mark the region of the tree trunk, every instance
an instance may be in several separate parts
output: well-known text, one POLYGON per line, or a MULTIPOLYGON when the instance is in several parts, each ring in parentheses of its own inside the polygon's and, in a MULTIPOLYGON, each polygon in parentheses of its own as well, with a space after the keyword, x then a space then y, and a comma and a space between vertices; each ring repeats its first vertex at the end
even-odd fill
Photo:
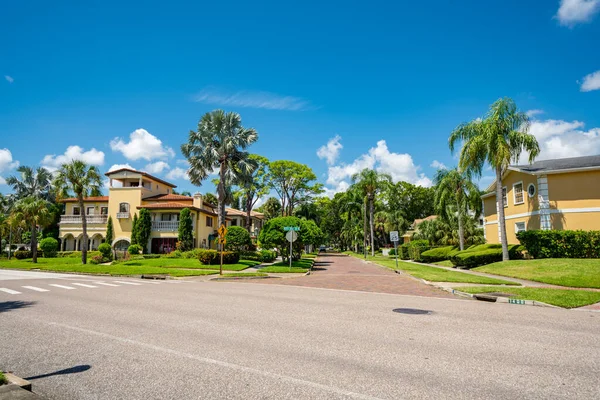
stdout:
POLYGON ((252 199, 250 196, 246 196, 246 223, 245 221, 247 231, 251 234, 251 213, 252 203, 252 199))
POLYGON ((86 265, 87 261, 88 240, 87 231, 87 224, 86 211, 84 207, 83 194, 78 194, 78 200, 82 218, 82 229, 83 233, 82 238, 83 243, 81 245, 82 257, 82 264, 86 265))
POLYGON ((502 261, 509 261, 508 246, 506 232, 505 216, 503 200, 502 193, 502 168, 497 166, 496 171, 496 195, 498 211, 498 222, 500 229, 500 237, 502 248, 502 261))
POLYGON ((367 226, 366 210, 367 206, 367 199, 365 196, 365 200, 363 202, 363 226, 364 230, 363 245, 364 247, 363 252, 366 260, 367 254, 368 237, 367 226))
POLYGON ((369 215, 370 232, 371 240, 371 251, 373 258, 375 253, 374 248, 375 241, 374 234, 374 199, 371 195, 369 198, 369 208, 370 206, 369 215))
POLYGON ((461 251, 465 250, 464 249, 464 234, 463 219, 462 210, 460 209, 460 205, 458 201, 457 202, 457 211, 458 225, 459 245, 461 251))
POLYGON ((37 231, 35 221, 33 224, 32 222, 31 235, 31 240, 30 244, 32 252, 32 261, 33 263, 37 263, 37 231))
POLYGON ((224 188, 225 182, 225 162, 223 161, 220 165, 219 177, 220 177, 219 181, 218 190, 218 225, 217 229, 221 227, 221 226, 225 224, 225 186, 224 188))

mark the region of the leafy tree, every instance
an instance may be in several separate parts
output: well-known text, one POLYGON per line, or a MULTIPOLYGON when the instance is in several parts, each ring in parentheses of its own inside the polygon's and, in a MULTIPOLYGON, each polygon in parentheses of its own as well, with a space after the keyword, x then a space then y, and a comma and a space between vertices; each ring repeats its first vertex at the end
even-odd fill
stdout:
POLYGON ((269 168, 269 177, 271 186, 278 194, 281 200, 282 208, 282 215, 292 215, 295 206, 301 203, 308 201, 312 196, 317 195, 323 192, 322 184, 318 183, 313 183, 317 178, 311 168, 306 165, 286 160, 281 160, 270 163, 269 168))
POLYGON ((298 260, 301 256, 304 244, 319 244, 323 237, 322 231, 313 221, 309 221, 291 216, 274 218, 268 221, 260 232, 258 240, 261 247, 266 248, 277 248, 284 259, 289 259, 289 243, 285 236, 287 232, 283 231, 285 226, 296 226, 300 227, 298 238, 293 244, 293 251, 292 258, 298 260))
POLYGON ((247 249, 252 243, 251 239, 250 234, 247 230, 239 226, 232 226, 227 229, 226 240, 226 244, 225 246, 228 251, 241 251, 247 249))
POLYGON ((374 208, 375 196, 392 181, 391 176, 387 174, 382 174, 370 169, 363 169, 362 171, 352 176, 352 179, 365 197, 367 201, 369 212, 369 220, 371 243, 371 249, 372 255, 373 257, 375 252, 374 233, 374 208))
POLYGON ((114 230, 113 225, 112 218, 113 217, 109 216, 107 222, 107 227, 105 239, 105 242, 109 244, 109 246, 112 246, 112 243, 114 239, 114 230))
POLYGON ((149 239, 151 235, 152 227, 152 223, 151 214, 149 210, 145 208, 141 208, 139 212, 139 216, 136 227, 137 231, 137 244, 141 247, 144 254, 148 253, 147 246, 149 239))
POLYGON ((214 194, 210 193, 206 193, 203 197, 204 203, 208 203, 214 206, 215 206, 218 204, 218 200, 217 198, 214 194))
POLYGON ((193 230, 191 213, 188 208, 185 208, 180 211, 179 221, 178 236, 178 240, 180 244, 179 250, 186 251, 190 251, 193 247, 193 230))
POLYGON ((132 222, 131 238, 130 243, 131 245, 138 244, 139 229, 138 228, 138 216, 135 212, 134 214, 132 222))
POLYGON ((205 114, 199 122, 197 131, 190 131, 187 143, 181 145, 181 151, 190 163, 188 172, 192 183, 199 186, 216 168, 219 172, 219 183, 217 187, 218 197, 218 226, 225 225, 225 198, 227 190, 226 185, 235 180, 234 175, 241 173, 245 174, 255 168, 255 164, 249 159, 249 152, 242 151, 256 141, 259 135, 253 128, 244 128, 241 123, 241 118, 239 114, 231 112, 227 113, 221 110, 217 110, 205 114))
POLYGON ((405 221, 399 231, 403 231, 416 219, 421 219, 429 216, 435 214, 435 207, 434 202, 435 192, 435 188, 427 188, 409 183, 402 181, 389 186, 382 192, 382 199, 387 205, 387 212, 400 210, 405 221))
POLYGON ((42 227, 48 224, 51 220, 51 214, 48 209, 49 203, 45 200, 31 196, 22 199, 17 202, 14 207, 13 212, 16 219, 23 222, 30 227, 31 235, 31 249, 34 263, 37 263, 37 232, 38 226, 42 227))
POLYGON ((240 196, 243 203, 243 208, 246 212, 245 225, 247 231, 250 232, 252 223, 251 220, 251 212, 258 200, 269 192, 269 178, 268 169, 269 163, 268 159, 262 156, 254 154, 249 155, 249 157, 256 165, 256 167, 246 173, 242 171, 238 174, 239 180, 237 183, 240 189, 237 193, 240 196))
POLYGON ((101 193, 100 189, 102 184, 100 174, 98 170, 95 166, 88 166, 85 162, 78 160, 74 160, 69 163, 63 164, 57 172, 53 183, 56 191, 59 197, 66 197, 71 190, 76 195, 81 212, 82 224, 82 263, 87 264, 88 237, 87 232, 87 218, 84 211, 84 197, 91 196, 99 196, 101 193))
POLYGON ((457 214, 459 243, 460 251, 464 250, 464 230, 463 221, 468 215, 469 210, 476 210, 476 215, 480 215, 481 201, 479 191, 477 187, 471 180, 469 175, 456 169, 447 170, 441 169, 436 174, 434 180, 436 186, 435 201, 438 212, 444 218, 449 219, 448 211, 451 210, 457 214), (452 208, 448 207, 452 203, 452 208))
POLYGON ((6 179, 6 184, 12 187, 16 196, 20 199, 31 196, 44 199, 49 200, 49 195, 51 188, 52 174, 47 169, 40 167, 34 170, 33 168, 26 166, 20 166, 17 170, 20 174, 20 178, 15 176, 11 176, 6 179))
POLYGON ((280 202, 277 198, 273 197, 269 197, 265 202, 255 210, 264 213, 266 221, 276 217, 280 215, 282 207, 280 202))
POLYGON ((459 169, 480 177, 486 164, 490 165, 495 171, 496 177, 496 195, 498 214, 498 219, 502 248, 502 257, 504 261, 509 259, 504 209, 500 202, 503 198, 502 193, 502 178, 511 162, 518 163, 520 156, 524 151, 529 153, 528 160, 531 164, 540 152, 539 145, 534 135, 528 133, 530 122, 526 113, 519 111, 513 100, 509 98, 502 98, 493 103, 485 118, 461 124, 452 132, 449 138, 449 147, 453 153, 459 142, 463 143, 459 158, 459 169))

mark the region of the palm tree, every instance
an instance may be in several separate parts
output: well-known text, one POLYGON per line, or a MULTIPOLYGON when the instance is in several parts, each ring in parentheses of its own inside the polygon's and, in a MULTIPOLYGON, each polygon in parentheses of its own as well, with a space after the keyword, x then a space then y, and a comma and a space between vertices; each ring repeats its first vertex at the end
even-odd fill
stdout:
POLYGON ((52 174, 48 170, 42 167, 38 167, 35 171, 33 168, 26 166, 20 166, 17 170, 20 174, 20 178, 15 176, 11 176, 6 179, 6 184, 12 187, 16 196, 20 199, 31 196, 41 198, 48 199, 51 187, 52 174))
POLYGON ((190 131, 187 143, 181 146, 182 153, 188 160, 190 164, 188 171, 192 183, 199 186, 216 168, 219 173, 219 180, 217 188, 218 198, 218 226, 224 225, 225 219, 225 199, 227 191, 226 185, 236 181, 235 175, 239 173, 248 173, 257 166, 249 159, 249 152, 242 151, 256 141, 259 135, 253 128, 244 128, 241 123, 240 114, 232 112, 226 113, 222 110, 215 110, 202 116, 199 122, 197 131, 190 131))
POLYGON ((77 198, 81 212, 82 224, 82 244, 81 248, 82 254, 82 263, 86 265, 87 261, 88 240, 87 231, 87 219, 84 206, 84 197, 101 195, 101 177, 98 169, 94 166, 88 166, 85 162, 78 160, 73 160, 69 163, 63 164, 57 172, 53 183, 56 191, 59 197, 66 197, 71 190, 77 198))
POLYGON ((392 180, 390 175, 379 173, 371 169, 363 169, 362 171, 352 176, 353 184, 354 182, 365 197, 365 200, 368 205, 369 213, 369 220, 371 244, 371 251, 373 257, 375 252, 374 243, 374 203, 376 195, 379 191, 388 185, 392 180))
POLYGON ((449 146, 452 153, 459 142, 463 142, 459 160, 459 169, 480 176, 487 162, 495 170, 496 178, 496 196, 503 258, 504 262, 509 259, 505 220, 504 208, 502 204, 502 178, 511 162, 518 163, 521 153, 525 151, 529 153, 529 163, 532 163, 540 151, 539 145, 534 135, 527 133, 530 125, 527 114, 519 111, 513 100, 509 98, 502 98, 493 103, 485 118, 461 124, 452 132, 449 138, 449 146))
POLYGON ((31 241, 32 261, 37 264, 37 233, 38 227, 43 227, 52 221, 52 214, 49 210, 48 207, 50 203, 43 199, 40 199, 33 196, 29 196, 18 201, 14 206, 13 213, 15 220, 23 222, 31 228, 31 241))
POLYGON ((451 208, 447 207, 450 203, 456 206, 455 211, 457 215, 458 223, 458 232, 460 251, 464 250, 464 226, 463 221, 469 210, 477 212, 481 207, 477 204, 481 204, 480 195, 478 188, 471 180, 469 175, 456 169, 449 170, 439 169, 434 178, 434 183, 436 187, 435 196, 435 204, 439 214, 444 217, 451 208))

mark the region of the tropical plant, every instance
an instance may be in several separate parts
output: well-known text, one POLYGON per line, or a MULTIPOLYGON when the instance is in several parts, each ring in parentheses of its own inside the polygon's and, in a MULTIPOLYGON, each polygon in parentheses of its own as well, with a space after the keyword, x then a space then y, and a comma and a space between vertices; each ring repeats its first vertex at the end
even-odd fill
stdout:
POLYGON ((37 264, 37 233, 38 227, 42 227, 48 224, 51 220, 52 216, 48 208, 49 203, 46 200, 37 198, 32 196, 28 196, 18 201, 15 205, 13 211, 15 219, 22 221, 30 227, 31 233, 31 243, 32 261, 37 264))
POLYGON ((88 240, 87 229, 87 218, 84 211, 84 197, 93 196, 99 196, 101 193, 100 189, 102 184, 100 174, 98 170, 95 166, 88 166, 85 162, 78 160, 74 160, 69 163, 63 164, 57 172, 53 184, 59 197, 66 197, 71 190, 74 193, 78 201, 81 212, 82 225, 81 254, 83 264, 87 263, 88 240))
POLYGON ((237 185, 239 189, 237 193, 242 199, 244 209, 246 213, 245 220, 245 228, 250 233, 252 224, 251 219, 251 212, 259 199, 268 194, 270 188, 269 183, 269 178, 268 169, 269 163, 268 159, 262 156, 254 154, 250 154, 248 158, 256 164, 256 167, 250 170, 239 172, 237 185))
POLYGON ((188 161, 190 165, 188 172, 192 183, 199 186, 213 171, 217 170, 219 175, 219 182, 217 187, 218 199, 218 226, 225 225, 225 200, 227 189, 226 185, 236 180, 236 174, 248 174, 252 170, 256 168, 256 164, 249 158, 249 153, 244 150, 258 139, 258 133, 253 128, 244 128, 241 123, 241 118, 239 114, 232 112, 226 113, 222 110, 215 110, 204 115, 199 121, 197 131, 189 131, 188 142, 181 146, 181 151, 188 161))
POLYGON ((189 208, 185 208, 180 211, 178 233, 179 250, 184 251, 190 251, 193 247, 193 229, 191 213, 189 208))
POLYGON ((203 197, 204 204, 205 203, 207 203, 213 206, 215 206, 218 204, 218 200, 216 196, 212 193, 206 193, 203 197))
POLYGON ((6 184, 12 187, 17 198, 21 199, 30 196, 47 200, 49 200, 49 195, 51 188, 52 174, 47 169, 40 167, 34 170, 33 168, 26 166, 21 166, 16 170, 20 173, 20 177, 11 176, 6 179, 6 184))
POLYGON ((499 203, 503 200, 502 189, 502 178, 511 162, 518 163, 520 157, 523 152, 529 153, 528 160, 531 164, 540 152, 539 145, 534 135, 527 133, 530 125, 529 118, 526 113, 519 111, 513 100, 509 98, 502 98, 493 103, 485 118, 461 124, 452 132, 449 138, 449 148, 453 153, 459 142, 463 143, 459 158, 459 169, 480 177, 486 164, 488 164, 494 169, 496 177, 496 195, 498 214, 498 222, 500 226, 500 236, 502 247, 502 261, 509 260, 508 244, 507 240, 504 207, 499 203))
POLYGON ((144 254, 148 253, 147 245, 151 235, 152 229, 152 219, 151 214, 149 210, 145 208, 141 208, 139 211, 139 216, 136 227, 137 231, 137 244, 141 247, 143 255, 144 254))
POLYGON ((280 215, 282 206, 280 202, 277 198, 273 197, 269 197, 265 202, 265 203, 260 206, 255 210, 264 213, 266 221, 267 220, 274 218, 280 215))

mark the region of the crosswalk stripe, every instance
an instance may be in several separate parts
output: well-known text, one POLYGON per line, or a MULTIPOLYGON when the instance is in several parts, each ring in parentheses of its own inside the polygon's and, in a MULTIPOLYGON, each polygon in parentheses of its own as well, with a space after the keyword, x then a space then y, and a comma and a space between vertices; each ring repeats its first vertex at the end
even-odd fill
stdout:
POLYGON ((142 285, 139 283, 129 282, 125 281, 114 281, 117 283, 132 285, 142 285))
POLYGON ((21 286, 24 288, 35 291, 40 292, 45 292, 49 291, 49 290, 37 287, 31 286, 21 286))
POLYGON ((77 283, 73 283, 71 284, 75 285, 88 288, 97 288, 97 286, 89 285, 90 284, 77 283))
POLYGON ((5 288, 0 288, 0 291, 7 292, 5 293, 12 294, 20 294, 22 293, 14 290, 13 290, 5 288))
POLYGON ((61 285, 57 284, 48 284, 51 286, 60 288, 69 290, 73 290, 77 288, 75 288, 70 286, 61 285))
POLYGON ((121 285, 117 285, 103 282, 93 282, 96 284, 107 286, 116 287, 117 287, 121 285))

